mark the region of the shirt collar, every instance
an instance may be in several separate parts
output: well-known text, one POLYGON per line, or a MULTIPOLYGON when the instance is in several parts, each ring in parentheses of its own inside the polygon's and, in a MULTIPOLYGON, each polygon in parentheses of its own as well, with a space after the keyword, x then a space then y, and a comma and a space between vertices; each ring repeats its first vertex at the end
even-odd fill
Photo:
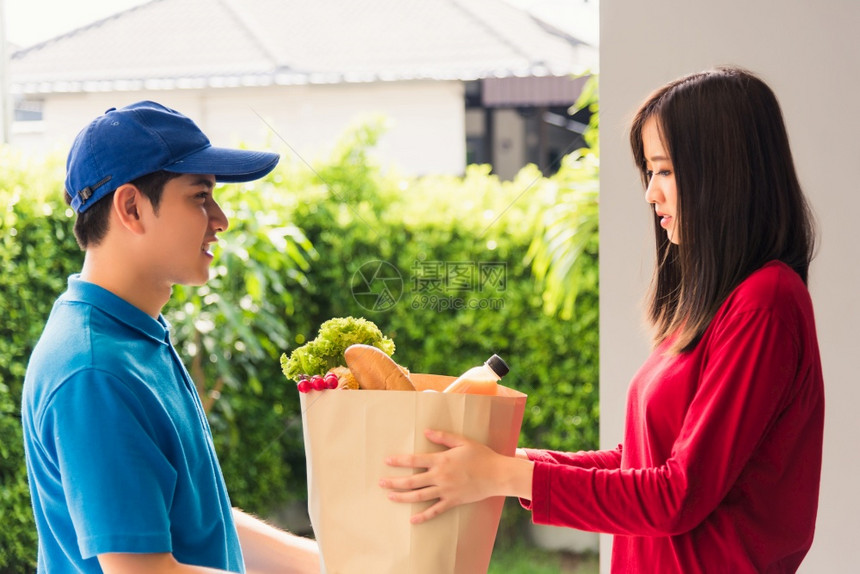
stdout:
POLYGON ((169 344, 169 334, 170 324, 161 314, 155 319, 140 309, 99 285, 82 280, 79 274, 75 274, 69 277, 67 291, 59 298, 64 301, 74 301, 92 305, 118 321, 163 344, 169 344))

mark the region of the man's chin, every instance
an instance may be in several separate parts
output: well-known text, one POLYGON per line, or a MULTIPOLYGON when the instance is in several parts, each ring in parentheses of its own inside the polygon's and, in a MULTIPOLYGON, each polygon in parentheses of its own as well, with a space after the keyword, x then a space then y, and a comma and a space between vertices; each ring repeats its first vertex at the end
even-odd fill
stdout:
POLYGON ((181 281, 177 281, 174 285, 181 285, 187 287, 200 287, 204 285, 209 281, 210 278, 208 274, 204 277, 187 278, 181 281))

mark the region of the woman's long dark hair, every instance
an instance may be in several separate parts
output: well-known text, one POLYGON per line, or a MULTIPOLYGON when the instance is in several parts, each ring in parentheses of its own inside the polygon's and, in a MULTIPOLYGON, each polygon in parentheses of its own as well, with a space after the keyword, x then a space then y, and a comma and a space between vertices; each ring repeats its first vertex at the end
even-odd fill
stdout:
POLYGON ((680 78, 655 91, 640 107, 631 125, 630 139, 634 158, 647 188, 642 132, 647 119, 655 118, 661 138, 671 160, 677 188, 676 228, 681 244, 673 245, 654 214, 657 262, 648 303, 648 317, 654 327, 656 345, 675 334, 671 350, 680 353, 694 348, 725 298, 748 276, 769 261, 780 260, 792 268, 806 283, 814 248, 814 223, 796 174, 780 106, 771 88, 750 72, 737 68, 720 68, 680 78))

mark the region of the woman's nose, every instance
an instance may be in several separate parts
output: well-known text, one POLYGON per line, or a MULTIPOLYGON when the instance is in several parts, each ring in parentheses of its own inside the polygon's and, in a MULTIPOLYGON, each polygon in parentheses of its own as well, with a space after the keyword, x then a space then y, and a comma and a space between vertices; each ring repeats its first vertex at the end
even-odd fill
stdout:
POLYGON ((658 185, 655 183, 656 179, 652 176, 646 188, 645 193, 645 199, 647 203, 651 204, 655 204, 659 203, 662 199, 662 194, 660 190, 658 185))

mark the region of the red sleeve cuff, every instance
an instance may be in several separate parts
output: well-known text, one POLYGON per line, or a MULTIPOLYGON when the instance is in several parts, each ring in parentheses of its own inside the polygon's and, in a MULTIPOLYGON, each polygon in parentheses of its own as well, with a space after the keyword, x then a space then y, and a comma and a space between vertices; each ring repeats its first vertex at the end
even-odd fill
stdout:
POLYGON ((537 462, 556 463, 552 456, 545 450, 527 448, 523 449, 530 460, 537 462))
MULTIPOLYGON (((521 498, 519 500, 522 507, 532 512, 532 518, 534 523, 541 524, 549 524, 550 494, 551 496, 550 484, 551 478, 550 474, 555 464, 533 459, 535 463, 533 467, 532 484, 532 500, 521 498)), ((532 458, 531 452, 528 458, 532 458)))

